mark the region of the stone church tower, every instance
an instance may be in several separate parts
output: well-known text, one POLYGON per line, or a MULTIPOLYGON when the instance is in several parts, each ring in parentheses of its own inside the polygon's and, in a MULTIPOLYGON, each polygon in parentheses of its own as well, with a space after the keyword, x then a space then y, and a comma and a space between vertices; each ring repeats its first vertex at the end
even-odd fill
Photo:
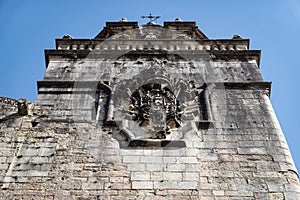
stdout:
POLYGON ((185 22, 178 19, 174 22, 164 22, 163 26, 151 23, 141 26, 136 22, 128 22, 124 18, 119 22, 108 22, 101 32, 93 39, 74 39, 68 35, 56 40, 56 49, 45 51, 47 69, 43 80, 38 82, 38 95, 35 103, 0 97, 0 175, 1 199, 156 199, 201 199, 206 200, 249 199, 291 200, 300 199, 300 188, 297 171, 295 167, 288 147, 270 102, 271 83, 263 81, 259 68, 260 58, 260 50, 249 50, 249 40, 236 35, 231 39, 210 39, 196 26, 195 22, 185 22))

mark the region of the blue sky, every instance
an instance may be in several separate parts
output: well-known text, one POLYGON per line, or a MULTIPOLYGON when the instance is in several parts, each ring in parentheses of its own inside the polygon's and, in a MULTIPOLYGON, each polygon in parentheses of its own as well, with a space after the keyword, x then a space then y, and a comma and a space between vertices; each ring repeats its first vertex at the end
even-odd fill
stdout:
POLYGON ((42 80, 45 70, 44 49, 55 49, 55 38, 62 38, 64 34, 69 34, 76 38, 94 38, 103 27, 106 21, 117 21, 124 16, 130 21, 138 21, 142 24, 147 22, 139 16, 151 14, 161 16, 159 23, 166 21, 172 21, 178 17, 186 21, 196 21, 200 29, 211 39, 232 38, 233 35, 237 34, 250 39, 250 48, 262 50, 261 65, 261 71, 265 80, 273 82, 272 86, 271 99, 298 169, 300 169, 300 150, 299 117, 300 109, 299 100, 300 96, 298 87, 300 78, 299 54, 300 42, 300 0, 279 0, 249 1, 231 0, 227 1, 215 0, 208 1, 190 0, 183 1, 175 0, 166 1, 160 0, 145 1, 137 0, 124 1, 78 0, 53 0, 49 1, 33 0, 0 0, 0 65, 1 69, 0 78, 0 96, 19 98, 24 97, 33 102, 37 95, 36 81, 42 80))

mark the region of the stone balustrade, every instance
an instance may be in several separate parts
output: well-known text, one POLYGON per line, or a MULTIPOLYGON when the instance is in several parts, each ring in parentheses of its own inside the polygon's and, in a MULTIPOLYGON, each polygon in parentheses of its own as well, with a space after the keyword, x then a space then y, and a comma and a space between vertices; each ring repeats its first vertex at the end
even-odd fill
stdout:
POLYGON ((147 50, 156 50, 175 51, 198 50, 228 51, 248 50, 248 40, 235 41, 231 40, 218 40, 198 41, 188 40, 184 41, 180 40, 158 40, 149 42, 144 40, 111 40, 107 41, 87 40, 67 40, 69 41, 61 40, 57 40, 57 50, 87 50, 91 51, 96 50, 119 50, 124 51, 147 50))

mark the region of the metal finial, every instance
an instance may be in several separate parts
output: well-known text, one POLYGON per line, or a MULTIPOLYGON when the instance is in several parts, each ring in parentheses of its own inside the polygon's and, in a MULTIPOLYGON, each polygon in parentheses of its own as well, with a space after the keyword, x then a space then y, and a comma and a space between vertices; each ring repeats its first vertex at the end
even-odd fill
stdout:
POLYGON ((148 18, 149 20, 148 24, 152 24, 155 20, 156 25, 157 24, 157 20, 161 17, 159 16, 153 16, 151 13, 147 16, 140 16, 143 18, 148 18))

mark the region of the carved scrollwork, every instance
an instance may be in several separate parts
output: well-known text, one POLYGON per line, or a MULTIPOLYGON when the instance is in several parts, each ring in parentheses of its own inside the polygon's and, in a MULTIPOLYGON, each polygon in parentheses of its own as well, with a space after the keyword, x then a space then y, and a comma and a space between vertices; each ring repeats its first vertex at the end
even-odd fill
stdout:
POLYGON ((199 124, 207 120, 207 104, 205 100, 205 95, 206 85, 199 77, 196 82, 192 76, 188 78, 178 75, 172 77, 172 73, 166 70, 167 65, 159 60, 153 60, 150 67, 141 71, 137 74, 130 77, 121 81, 117 81, 110 85, 113 88, 112 97, 110 101, 114 108, 113 119, 119 127, 121 135, 124 135, 129 141, 129 146, 143 146, 145 141, 145 146, 163 146, 162 141, 170 141, 168 142, 180 141, 185 137, 184 134, 190 130, 198 131, 196 127, 201 128, 199 124))
POLYGON ((153 133, 150 138, 155 139, 165 139, 167 134, 171 133, 170 129, 179 128, 180 124, 179 106, 175 96, 170 89, 166 87, 162 87, 162 85, 157 83, 150 83, 140 87, 132 94, 131 98, 131 102, 129 106, 129 111, 128 118, 139 123, 140 126, 151 126, 153 133))

